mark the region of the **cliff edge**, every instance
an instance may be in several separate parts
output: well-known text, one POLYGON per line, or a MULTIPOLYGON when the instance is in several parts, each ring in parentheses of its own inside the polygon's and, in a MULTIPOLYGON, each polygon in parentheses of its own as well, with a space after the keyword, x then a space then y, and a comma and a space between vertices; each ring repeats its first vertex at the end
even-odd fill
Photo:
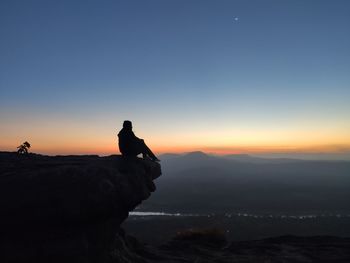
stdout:
POLYGON ((0 152, 0 263, 17 262, 54 263, 59 262, 90 263, 141 263, 200 262, 204 263, 215 262, 227 263, 240 262, 350 262, 350 238, 326 236, 306 237, 285 236, 228 243, 223 230, 208 231, 204 230, 185 230, 168 242, 158 247, 147 245, 128 235, 120 228, 120 224, 128 217, 128 213, 144 200, 148 198, 155 189, 154 180, 162 174, 160 164, 136 158, 128 160, 117 155, 105 157, 91 156, 58 156, 52 157, 34 154, 18 155, 16 153, 0 152))
POLYGON ((105 262, 114 261, 122 255, 118 255, 118 235, 123 234, 120 225, 127 217, 129 212, 144 200, 156 189, 153 180, 161 175, 161 166, 157 163, 136 158, 126 159, 117 155, 105 157, 93 156, 56 156, 52 157, 34 154, 22 155, 6 152, 0 152, 0 216, 1 220, 0 231, 0 254, 1 262, 105 262), (111 253, 114 248, 115 252, 111 253))

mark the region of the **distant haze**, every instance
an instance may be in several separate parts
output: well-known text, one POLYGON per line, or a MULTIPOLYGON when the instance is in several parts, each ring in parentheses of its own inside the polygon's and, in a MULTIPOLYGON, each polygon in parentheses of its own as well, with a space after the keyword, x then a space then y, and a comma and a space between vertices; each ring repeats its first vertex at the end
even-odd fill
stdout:
MULTIPOLYGON (((244 154, 236 153, 231 154, 219 153, 204 153, 212 156, 225 157, 230 157, 238 159, 247 158, 255 158, 253 157, 261 158, 269 160, 280 159, 285 159, 308 160, 339 160, 337 161, 346 160, 350 160, 350 152, 344 151, 346 152, 334 153, 319 153, 291 152, 290 153, 286 152, 254 153, 242 153, 244 154)), ((164 153, 159 156, 166 158, 174 156, 179 156, 188 154, 188 152, 183 153, 164 153)), ((199 152, 201 151, 196 151, 199 152)))
POLYGON ((269 158, 291 158, 309 160, 350 160, 350 152, 338 153, 305 153, 299 152, 301 153, 272 153, 258 154, 254 154, 254 156, 269 158))
POLYGON ((312 161, 283 158, 276 158, 272 159, 256 157, 248 155, 238 155, 216 156, 206 154, 202 152, 192 152, 184 155, 176 155, 170 154, 161 156, 163 176, 156 180, 157 190, 150 199, 143 203, 141 207, 144 211, 188 212, 220 212, 220 213, 245 211, 267 213, 310 214, 337 214, 350 215, 350 194, 349 190, 350 180, 350 161, 312 161))

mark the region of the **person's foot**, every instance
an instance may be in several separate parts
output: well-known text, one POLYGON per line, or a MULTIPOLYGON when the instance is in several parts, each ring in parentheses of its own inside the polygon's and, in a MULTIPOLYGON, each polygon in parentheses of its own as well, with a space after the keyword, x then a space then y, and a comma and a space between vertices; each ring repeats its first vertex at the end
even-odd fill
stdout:
POLYGON ((153 159, 148 156, 144 155, 143 158, 143 160, 155 161, 153 159))

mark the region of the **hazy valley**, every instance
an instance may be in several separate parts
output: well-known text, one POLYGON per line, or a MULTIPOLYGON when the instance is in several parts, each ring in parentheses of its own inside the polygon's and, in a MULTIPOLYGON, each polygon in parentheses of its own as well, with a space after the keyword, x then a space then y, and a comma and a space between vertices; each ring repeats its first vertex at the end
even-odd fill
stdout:
POLYGON ((350 236, 350 190, 350 161, 310 161, 294 159, 273 159, 253 157, 248 155, 241 155, 217 156, 205 154, 201 152, 193 152, 185 155, 168 154, 161 156, 163 174, 156 182, 157 190, 150 198, 142 203, 129 217, 124 224, 127 231, 133 235, 146 242, 159 244, 168 240, 181 230, 195 228, 215 228, 222 229, 230 240, 243 240, 256 239, 289 234, 310 236, 321 235, 350 236), (157 212, 152 214, 142 214, 142 212, 157 212))

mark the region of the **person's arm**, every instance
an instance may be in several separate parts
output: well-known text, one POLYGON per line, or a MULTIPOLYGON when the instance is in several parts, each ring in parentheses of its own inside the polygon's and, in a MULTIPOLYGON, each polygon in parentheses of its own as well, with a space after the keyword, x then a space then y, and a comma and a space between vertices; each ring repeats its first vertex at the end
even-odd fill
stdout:
POLYGON ((139 138, 133 133, 135 132, 131 132, 130 134, 130 138, 135 141, 141 141, 143 140, 139 138))

